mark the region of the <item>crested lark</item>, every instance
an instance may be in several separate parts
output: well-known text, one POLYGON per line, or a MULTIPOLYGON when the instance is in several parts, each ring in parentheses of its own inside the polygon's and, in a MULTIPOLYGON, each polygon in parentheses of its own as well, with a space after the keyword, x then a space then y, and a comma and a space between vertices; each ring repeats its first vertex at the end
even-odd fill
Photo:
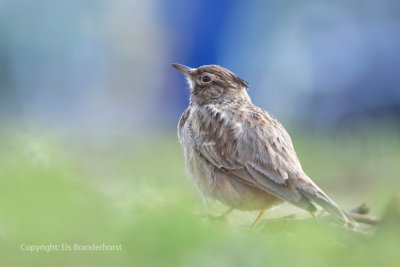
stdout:
POLYGON ((253 225, 255 225, 265 210, 286 201, 306 210, 312 214, 316 209, 314 202, 323 208, 340 221, 346 224, 350 221, 344 211, 319 188, 303 171, 292 144, 290 136, 279 122, 266 111, 252 104, 251 100, 246 90, 248 86, 246 82, 230 71, 217 65, 207 65, 197 68, 192 68, 178 64, 171 65, 185 75, 191 90, 189 107, 182 114, 178 127, 178 137, 183 148, 187 168, 203 197, 217 200, 224 204, 232 209, 261 211, 253 225))

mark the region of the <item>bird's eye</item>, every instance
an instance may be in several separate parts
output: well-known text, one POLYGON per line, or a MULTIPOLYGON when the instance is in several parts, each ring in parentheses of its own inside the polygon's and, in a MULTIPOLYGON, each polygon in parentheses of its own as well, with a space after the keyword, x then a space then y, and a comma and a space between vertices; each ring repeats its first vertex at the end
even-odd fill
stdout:
POLYGON ((206 83, 210 82, 211 80, 212 79, 208 76, 206 75, 202 77, 202 81, 206 83))

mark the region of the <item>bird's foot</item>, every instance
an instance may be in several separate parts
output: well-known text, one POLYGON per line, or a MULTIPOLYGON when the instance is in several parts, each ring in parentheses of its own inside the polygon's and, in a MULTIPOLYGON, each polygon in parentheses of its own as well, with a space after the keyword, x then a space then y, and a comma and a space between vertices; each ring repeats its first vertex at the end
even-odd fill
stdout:
POLYGON ((228 216, 232 211, 235 208, 229 208, 229 209, 220 215, 219 216, 207 215, 202 217, 203 220, 208 221, 220 223, 225 223, 227 220, 228 216))

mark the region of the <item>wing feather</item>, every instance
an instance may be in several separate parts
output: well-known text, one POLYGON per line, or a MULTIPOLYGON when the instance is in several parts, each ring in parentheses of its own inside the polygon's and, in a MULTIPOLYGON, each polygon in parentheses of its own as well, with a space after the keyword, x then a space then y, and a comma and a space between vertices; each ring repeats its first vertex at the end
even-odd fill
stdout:
MULTIPOLYGON (((275 140, 281 136, 287 134, 282 127, 278 127, 278 132, 273 132, 276 127, 267 127, 268 123, 279 124, 276 120, 267 117, 268 114, 264 111, 254 108, 246 110, 241 107, 237 107, 237 109, 227 109, 223 107, 211 106, 203 110, 207 114, 199 114, 198 121, 200 125, 200 129, 208 129, 200 134, 198 147, 200 154, 216 167, 223 170, 228 173, 233 177, 248 185, 256 187, 280 198, 290 202, 296 205, 300 205, 304 208, 309 209, 311 204, 304 201, 303 196, 294 186, 289 186, 291 183, 289 173, 293 176, 295 175, 296 167, 300 166, 296 157, 290 159, 290 151, 294 152, 291 143, 280 142, 279 145, 271 145, 271 140, 275 140), (246 113, 243 118, 243 112, 246 113)), ((287 135, 283 139, 291 139, 287 135)))
POLYGON ((203 114, 199 114, 198 121, 200 129, 207 129, 200 133, 197 146, 200 154, 216 167, 224 171, 234 178, 245 184, 255 187, 284 200, 310 211, 315 211, 315 207, 311 204, 310 200, 315 202, 340 220, 347 222, 347 218, 339 207, 320 189, 310 179, 303 171, 294 149, 289 135, 279 122, 265 111, 251 104, 230 103, 229 105, 218 104, 210 105, 202 110, 203 114))

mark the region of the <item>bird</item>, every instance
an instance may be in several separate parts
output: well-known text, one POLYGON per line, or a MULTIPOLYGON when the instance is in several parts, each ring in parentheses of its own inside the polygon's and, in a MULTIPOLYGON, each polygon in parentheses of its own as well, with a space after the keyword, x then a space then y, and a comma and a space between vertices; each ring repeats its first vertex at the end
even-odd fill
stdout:
POLYGON ((184 75, 188 83, 190 90, 189 106, 182 114, 178 124, 178 139, 183 148, 186 168, 196 185, 204 200, 217 200, 229 208, 226 214, 230 213, 234 209, 246 211, 258 211, 258 215, 252 225, 256 225, 266 210, 286 202, 290 203, 309 212, 313 217, 317 210, 316 205, 327 211, 338 222, 344 225, 350 225, 352 220, 338 205, 311 180, 303 170, 294 148, 292 141, 288 133, 279 121, 263 109, 253 104, 247 90, 249 86, 247 82, 229 70, 218 65, 206 65, 194 68, 174 63, 173 67, 184 75))

